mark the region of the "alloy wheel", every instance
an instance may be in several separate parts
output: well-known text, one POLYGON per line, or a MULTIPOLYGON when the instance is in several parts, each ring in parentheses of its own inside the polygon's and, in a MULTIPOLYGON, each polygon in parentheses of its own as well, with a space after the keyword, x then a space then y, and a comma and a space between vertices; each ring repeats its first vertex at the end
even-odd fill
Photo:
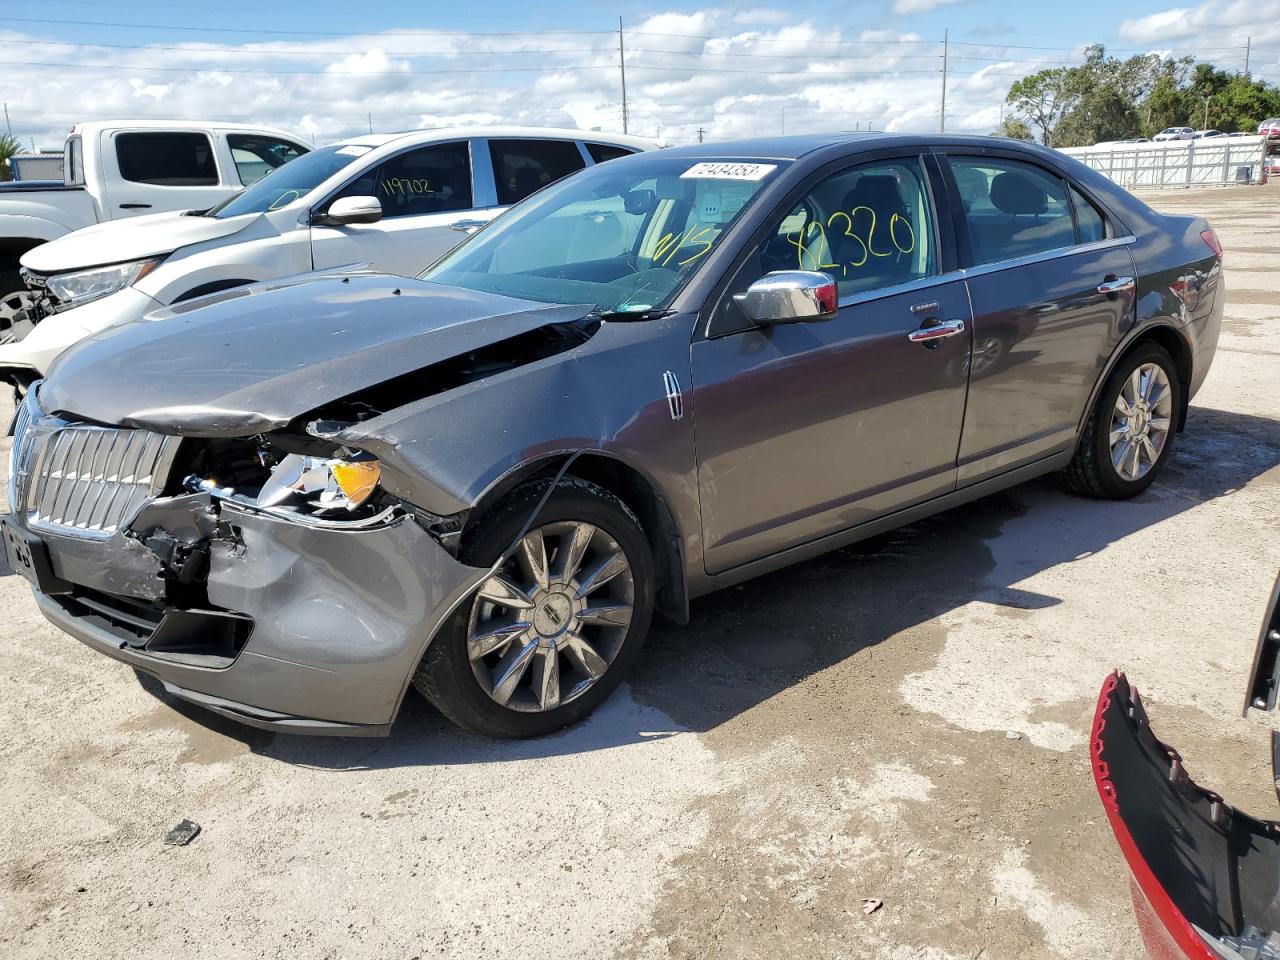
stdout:
POLYGON ((622 647, 632 619, 636 582, 628 558, 616 541, 604 530, 586 522, 566 521, 547 524, 528 532, 504 566, 481 585, 472 607, 466 639, 468 659, 477 681, 495 703, 520 712, 546 712, 582 696, 607 670, 622 647))
POLYGON ((1158 460, 1167 443, 1172 422, 1172 391, 1167 373, 1159 364, 1148 362, 1136 367, 1122 386, 1113 409, 1110 430, 1110 446, 1112 466, 1123 480, 1134 481, 1146 475, 1158 460))
POLYGON ((18 290, 0 295, 0 344, 20 341, 33 328, 34 324, 31 319, 31 313, 36 300, 30 291, 18 290))

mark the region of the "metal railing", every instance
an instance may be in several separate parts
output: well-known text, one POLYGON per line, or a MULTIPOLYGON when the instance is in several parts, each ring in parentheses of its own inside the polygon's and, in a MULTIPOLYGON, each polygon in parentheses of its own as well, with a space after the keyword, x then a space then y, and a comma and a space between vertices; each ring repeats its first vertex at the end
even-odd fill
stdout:
POLYGON ((1065 149, 1061 151, 1097 170, 1127 189, 1166 189, 1261 183, 1267 142, 1264 137, 1246 137, 1219 137, 1197 140, 1105 145, 1065 149))

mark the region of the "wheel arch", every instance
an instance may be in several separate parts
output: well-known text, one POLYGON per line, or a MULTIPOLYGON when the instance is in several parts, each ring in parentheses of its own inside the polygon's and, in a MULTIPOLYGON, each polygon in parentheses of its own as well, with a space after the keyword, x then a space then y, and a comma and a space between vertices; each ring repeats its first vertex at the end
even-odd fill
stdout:
POLYGON ((1187 416, 1191 380, 1194 370, 1192 349, 1184 334, 1173 323, 1157 322, 1143 325, 1135 330, 1116 349, 1096 380, 1080 418, 1077 431, 1077 439, 1083 430, 1084 424, 1092 412, 1102 388, 1115 369, 1133 350, 1146 343, 1154 343, 1166 350, 1174 361, 1182 388, 1176 426, 1178 433, 1184 429, 1187 416))
POLYGON ((468 512, 467 527, 523 483, 543 477, 552 478, 572 457, 565 474, 593 483, 617 496, 638 518, 651 548, 657 580, 655 595, 656 610, 677 623, 687 623, 689 618, 689 594, 685 568, 684 541, 669 504, 658 485, 647 474, 611 452, 592 449, 575 453, 563 452, 525 463, 510 470, 489 486, 468 512))

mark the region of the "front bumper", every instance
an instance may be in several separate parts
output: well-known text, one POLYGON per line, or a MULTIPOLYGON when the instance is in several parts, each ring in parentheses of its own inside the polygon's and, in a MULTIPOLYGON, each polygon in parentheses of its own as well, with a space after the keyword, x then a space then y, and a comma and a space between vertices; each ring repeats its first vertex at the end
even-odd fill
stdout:
POLYGON ((172 694, 253 726, 299 733, 382 735, 388 732, 422 653, 446 617, 487 572, 461 564, 408 515, 368 529, 321 528, 272 517, 200 494, 155 500, 122 533, 96 540, 38 532, 60 587, 48 593, 35 591, 39 608, 50 621, 95 650, 157 677, 172 694), (171 553, 156 546, 175 542, 208 552, 207 574, 190 583, 177 582, 171 553))
POLYGON ((57 356, 83 339, 108 328, 138 319, 161 306, 157 301, 133 287, 127 287, 109 296, 44 316, 24 338, 14 343, 0 345, 0 379, 11 379, 15 375, 21 376, 25 383, 43 376, 57 356))
POLYGON ((1154 960, 1276 960, 1280 954, 1280 872, 1280 824, 1248 817, 1190 779, 1177 752, 1154 736, 1138 693, 1120 672, 1108 676, 1099 696, 1091 744, 1092 766, 1099 795, 1130 872, 1130 886, 1138 927, 1148 952, 1154 960))

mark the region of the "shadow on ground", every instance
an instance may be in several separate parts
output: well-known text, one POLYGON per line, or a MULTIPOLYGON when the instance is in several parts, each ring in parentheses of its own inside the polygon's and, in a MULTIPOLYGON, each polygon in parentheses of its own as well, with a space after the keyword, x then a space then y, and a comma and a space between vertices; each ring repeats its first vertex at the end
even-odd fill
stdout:
MULTIPOLYGON (((1067 494, 1047 477, 696 601, 688 626, 657 625, 629 685, 586 722, 557 735, 520 743, 492 742, 460 732, 416 695, 409 694, 391 736, 381 740, 297 737, 253 730, 175 700, 151 680, 146 685, 160 698, 202 726, 245 743, 252 751, 284 762, 337 770, 427 764, 515 761, 610 748, 686 730, 709 730, 806 678, 887 639, 975 600, 1031 612, 1060 603, 1062 598, 1026 592, 1015 585, 1038 572, 1106 550, 1113 543, 1214 498, 1229 495, 1280 465, 1280 431, 1273 419, 1193 407, 1188 432, 1182 434, 1164 476, 1142 496, 1126 502, 1093 501, 1067 494), (1016 533, 1002 533, 1004 526, 1021 517, 1016 533)), ((896 692, 886 690, 886 709, 898 704, 896 692)))

